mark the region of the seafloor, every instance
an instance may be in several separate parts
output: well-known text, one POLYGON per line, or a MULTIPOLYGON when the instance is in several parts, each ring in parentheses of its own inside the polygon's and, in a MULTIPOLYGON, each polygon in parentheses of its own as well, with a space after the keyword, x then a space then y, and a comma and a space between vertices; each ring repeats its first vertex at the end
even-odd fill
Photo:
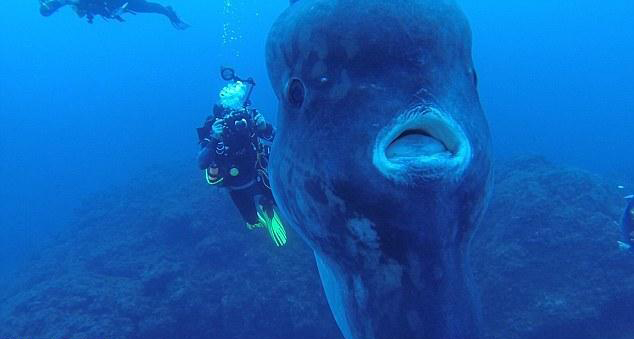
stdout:
MULTIPOLYGON (((0 338, 153 339, 214 338, 275 339, 279 338, 334 339, 341 338, 327 306, 310 252, 294 233, 289 232, 289 245, 281 249, 275 248, 265 231, 246 231, 224 193, 210 189, 191 166, 167 167, 149 171, 124 187, 96 196, 79 209, 72 229, 54 238, 0 294, 0 338)), ((616 183, 580 170, 555 166, 538 157, 525 157, 496 166, 495 194, 488 213, 474 241, 471 255, 481 293, 487 339, 622 339, 634 337, 634 254, 618 252, 616 244, 620 231, 615 223, 622 213, 624 192, 616 189, 616 183)))

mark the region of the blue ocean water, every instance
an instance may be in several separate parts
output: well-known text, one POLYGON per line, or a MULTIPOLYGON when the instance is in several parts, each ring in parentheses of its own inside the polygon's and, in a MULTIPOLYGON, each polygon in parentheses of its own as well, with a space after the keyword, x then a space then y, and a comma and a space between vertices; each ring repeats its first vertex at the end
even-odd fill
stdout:
POLYGON ((1 28, 5 33, 0 41, 0 64, 2 76, 0 84, 1 172, 6 181, 0 188, 1 206, 0 267, 8 267, 47 233, 64 225, 76 207, 91 193, 127 180, 131 174, 160 163, 177 159, 189 160, 183 166, 195 166, 196 140, 195 129, 210 111, 222 82, 219 76, 220 65, 231 65, 259 81, 253 99, 271 119, 275 108, 264 65, 263 51, 267 30, 279 12, 285 8, 285 3, 263 6, 253 1, 195 1, 173 4, 178 14, 193 26, 186 31, 176 31, 163 16, 151 15, 126 16, 126 23, 106 22, 98 18, 91 26, 66 7, 47 19, 39 15, 37 2, 16 1, 6 5, 12 9, 4 13, 1 28))
MULTIPOLYGON (((197 149, 195 129, 209 112, 222 82, 217 73, 221 65, 233 65, 242 75, 254 77, 258 83, 252 99, 269 120, 275 121, 276 102, 268 81, 264 63, 264 45, 268 29, 288 1, 225 0, 213 1, 194 0, 170 3, 191 28, 177 32, 163 16, 147 15, 125 16, 125 23, 97 19, 91 26, 67 8, 48 18, 40 17, 36 1, 7 1, 0 17, 0 162, 0 271, 5 279, 48 237, 65 228, 83 201, 93 199, 94 193, 118 185, 128 185, 131 176, 166 163, 182 162, 182 166, 194 167, 197 149)), ((569 2, 535 1, 489 1, 461 0, 461 4, 471 23, 474 37, 474 58, 479 76, 480 95, 491 126, 496 160, 526 154, 542 155, 555 163, 574 166, 623 182, 634 179, 634 41, 633 2, 617 0, 604 3, 588 0, 569 2)))

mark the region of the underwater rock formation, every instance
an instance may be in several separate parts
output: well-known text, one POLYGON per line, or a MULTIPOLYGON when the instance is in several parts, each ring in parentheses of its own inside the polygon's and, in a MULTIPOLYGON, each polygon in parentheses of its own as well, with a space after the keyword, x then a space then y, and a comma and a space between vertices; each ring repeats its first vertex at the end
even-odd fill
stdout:
MULTIPOLYGON (((289 243, 286 248, 277 249, 265 233, 246 230, 224 193, 206 187, 196 171, 162 169, 147 173, 127 186, 95 197, 77 212, 77 221, 70 231, 50 240, 47 249, 41 251, 9 286, 0 290, 0 338, 163 339, 201 338, 228 339, 271 338, 337 339, 341 337, 326 303, 311 252, 295 234, 289 232, 289 243)), ((634 332, 634 321, 631 308, 634 303, 634 255, 618 251, 619 228, 614 222, 620 219, 624 208, 623 193, 601 178, 579 170, 554 166, 539 158, 530 157, 497 166, 494 194, 490 209, 473 243, 472 258, 484 305, 485 334, 488 339, 576 339, 605 338, 624 339, 634 332)))
POLYGON ((95 198, 78 212, 77 223, 72 230, 51 241, 49 248, 40 253, 17 279, 13 287, 0 292, 0 338, 156 339, 209 338, 221 339, 338 338, 338 330, 328 310, 310 252, 292 234, 288 246, 277 249, 266 232, 248 231, 223 190, 216 190, 205 184, 197 171, 170 170, 154 170, 129 183, 127 188, 116 189, 95 198))
POLYGON ((472 255, 482 295, 487 339, 574 339, 621 338, 627 333, 631 339, 634 331, 634 254, 619 251, 617 242, 620 238, 620 228, 616 222, 620 221, 625 206, 624 191, 617 189, 617 184, 580 170, 554 166, 539 157, 525 157, 496 168, 494 196, 488 213, 472 246, 472 255))

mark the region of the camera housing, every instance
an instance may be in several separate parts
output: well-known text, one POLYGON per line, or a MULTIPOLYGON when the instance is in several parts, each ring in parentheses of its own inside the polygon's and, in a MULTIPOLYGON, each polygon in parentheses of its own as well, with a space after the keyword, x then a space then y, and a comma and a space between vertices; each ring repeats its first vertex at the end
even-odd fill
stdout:
POLYGON ((223 123, 226 133, 231 134, 249 134, 253 131, 255 124, 254 120, 251 113, 246 108, 241 110, 233 111, 226 115, 223 119, 223 123))

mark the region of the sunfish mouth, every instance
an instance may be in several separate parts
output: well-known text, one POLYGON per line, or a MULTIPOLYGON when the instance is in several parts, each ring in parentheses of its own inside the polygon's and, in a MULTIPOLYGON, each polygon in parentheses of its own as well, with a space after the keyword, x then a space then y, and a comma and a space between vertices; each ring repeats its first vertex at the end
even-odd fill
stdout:
POLYGON ((385 128, 378 135, 373 156, 373 161, 376 167, 388 177, 397 178, 408 178, 413 175, 422 176, 438 176, 444 173, 460 171, 466 167, 471 157, 471 151, 469 142, 461 127, 452 119, 441 111, 431 108, 427 108, 423 110, 410 111, 398 117, 392 125, 385 128))
POLYGON ((391 161, 398 159, 402 159, 434 156, 445 157, 450 157, 451 153, 443 142, 431 136, 424 130, 411 129, 405 131, 394 140, 387 148, 385 152, 387 159, 391 161))

